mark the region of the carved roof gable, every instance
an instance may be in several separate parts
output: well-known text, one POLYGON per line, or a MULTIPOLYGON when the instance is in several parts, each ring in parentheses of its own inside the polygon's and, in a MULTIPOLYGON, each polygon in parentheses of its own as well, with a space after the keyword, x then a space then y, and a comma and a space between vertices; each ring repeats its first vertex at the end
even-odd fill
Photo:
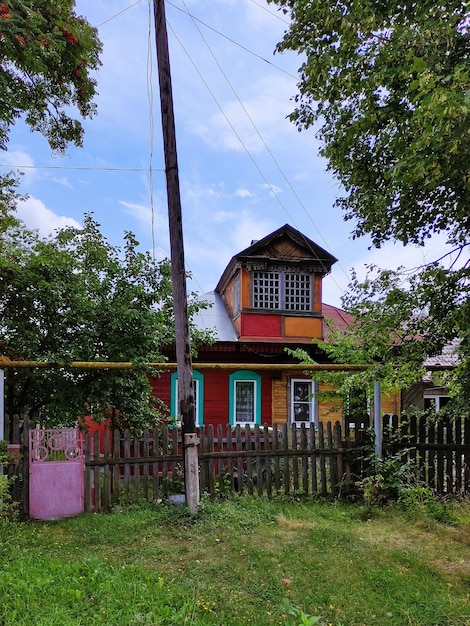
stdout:
POLYGON ((217 292, 222 293, 230 279, 239 267, 244 267, 260 269, 269 267, 273 269, 277 267, 281 270, 288 268, 309 271, 314 271, 324 274, 329 273, 333 264, 337 261, 335 257, 297 230, 287 224, 260 240, 254 242, 247 248, 235 255, 228 264, 222 275, 216 288, 217 292))

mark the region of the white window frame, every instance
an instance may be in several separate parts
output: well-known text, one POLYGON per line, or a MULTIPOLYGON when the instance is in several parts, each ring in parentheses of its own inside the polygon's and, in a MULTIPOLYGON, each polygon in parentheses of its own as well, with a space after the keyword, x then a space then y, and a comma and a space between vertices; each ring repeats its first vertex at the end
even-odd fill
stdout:
POLYGON ((318 383, 307 378, 291 378, 290 383, 290 423, 295 424, 299 427, 303 424, 309 427, 311 423, 318 427, 318 383), (295 385, 300 384, 308 384, 310 391, 307 400, 299 400, 295 391, 295 385), (303 405, 308 406, 309 412, 309 420, 296 420, 295 417, 297 407, 303 405))
POLYGON ((290 381, 290 420, 291 424, 296 424, 298 428, 303 424, 309 426, 311 422, 316 426, 318 426, 318 383, 310 379, 300 378, 292 378, 290 381), (310 389, 307 400, 303 399, 299 400, 295 391, 296 384, 307 384, 310 389), (297 408, 303 405, 308 406, 309 412, 309 420, 295 420, 296 410, 297 408))
POLYGON ((423 397, 423 404, 426 404, 425 400, 434 400, 435 402, 435 406, 434 408, 435 412, 439 412, 447 403, 449 401, 450 397, 449 395, 441 394, 424 394, 423 397), (444 404, 440 402, 443 399, 447 400, 444 404))
MULTIPOLYGON (((203 392, 203 375, 198 372, 193 372, 194 403, 195 411, 195 423, 196 427, 201 427, 203 424, 203 413, 202 415, 204 401, 203 392)), ((177 372, 173 372, 171 379, 171 403, 170 410, 172 419, 173 419, 179 428, 181 425, 181 415, 179 409, 179 393, 178 376, 177 372)))

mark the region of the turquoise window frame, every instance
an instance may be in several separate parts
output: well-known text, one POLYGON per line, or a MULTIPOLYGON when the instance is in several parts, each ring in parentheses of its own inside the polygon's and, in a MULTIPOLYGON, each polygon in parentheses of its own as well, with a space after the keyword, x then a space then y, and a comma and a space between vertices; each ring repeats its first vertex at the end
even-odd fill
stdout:
POLYGON ((261 376, 255 372, 247 370, 232 373, 229 378, 229 416, 230 424, 233 426, 237 424, 261 424, 261 376), (254 421, 250 422, 236 422, 236 386, 238 382, 254 382, 254 421))
MULTIPOLYGON (((204 389, 204 374, 193 370, 192 374, 193 380, 196 384, 196 399, 195 412, 196 426, 199 427, 203 425, 204 389)), ((180 419, 178 403, 178 372, 172 372, 171 377, 170 411, 172 418, 176 419, 177 422, 180 423, 180 419)))

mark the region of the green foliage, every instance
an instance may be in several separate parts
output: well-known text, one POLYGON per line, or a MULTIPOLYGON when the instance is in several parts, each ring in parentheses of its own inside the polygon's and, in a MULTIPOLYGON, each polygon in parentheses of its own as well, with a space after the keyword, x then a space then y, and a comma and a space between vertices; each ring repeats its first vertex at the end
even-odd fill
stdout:
POLYGON ((356 376, 357 384, 379 379, 392 390, 420 380, 424 359, 438 355, 447 343, 456 340, 460 365, 448 382, 465 411, 470 397, 470 315, 469 292, 470 190, 468 177, 470 117, 470 45, 468 4, 453 0, 437 3, 428 0, 414 3, 368 2, 364 0, 270 0, 291 16, 291 24, 277 50, 291 49, 304 54, 295 109, 290 118, 303 130, 315 125, 328 166, 347 192, 337 200, 347 220, 354 220, 353 239, 369 233, 376 248, 389 240, 422 245, 438 232, 444 234, 454 253, 408 272, 371 270, 365 281, 359 282, 355 274, 344 301, 345 308, 357 317, 351 336, 331 338, 331 356, 338 362, 370 364, 369 372, 356 376))
MULTIPOLYGON (((17 503, 13 502, 10 491, 10 486, 11 482, 9 478, 1 472, 0 475, 0 519, 6 519, 10 520, 15 518, 17 514, 17 503)), ((8 462, 8 442, 4 440, 0 440, 0 468, 3 468, 4 463, 8 462)))
POLYGON ((83 117, 90 117, 95 111, 95 106, 92 102, 96 89, 96 80, 91 75, 100 65, 99 56, 101 45, 95 28, 91 27, 84 18, 76 15, 73 0, 6 0, 0 4, 0 90, 1 96, 0 119, 0 148, 6 149, 10 128, 21 116, 25 115, 25 122, 34 130, 41 132, 55 151, 63 152, 69 142, 82 145, 83 129, 79 121, 72 117, 74 109, 83 117))
POLYGON ((0 520, 3 519, 12 520, 16 518, 18 512, 17 509, 17 502, 13 502, 10 492, 10 481, 6 475, 0 474, 0 520))
MULTIPOLYGON (((140 252, 133 233, 125 233, 123 248, 111 246, 101 233, 98 225, 91 215, 85 215, 83 228, 65 228, 46 241, 20 227, 10 228, 0 239, 0 353, 11 360, 33 360, 53 362, 92 361, 130 362, 143 367, 136 369, 122 370, 49 368, 45 369, 7 369, 5 379, 5 406, 8 413, 28 414, 50 426, 66 424, 91 411, 97 419, 107 416, 119 417, 120 423, 132 427, 152 425, 167 409, 151 395, 145 363, 162 361, 161 348, 173 342, 173 304, 171 294, 171 268, 168 260, 155 262, 149 254, 140 252)), ((191 303, 189 309, 191 315, 198 307, 191 303)), ((200 336, 194 334, 196 344, 200 336)))
POLYGON ((82 515, 72 519, 50 522, 0 523, 0 621, 6 626, 70 626, 78 624, 133 626, 140 624, 150 625, 237 626, 241 624, 297 626, 315 623, 336 626, 358 624, 389 626, 444 624, 463 626, 469 623, 468 580, 470 506, 468 501, 458 503, 459 521, 453 528, 430 520, 419 511, 411 512, 396 506, 375 509, 366 516, 365 506, 320 502, 303 504, 244 497, 217 503, 205 502, 203 510, 192 516, 186 508, 162 505, 134 506, 109 515, 82 515))
POLYGON ((316 616, 310 616, 297 606, 293 606, 287 598, 283 605, 283 610, 289 615, 295 617, 294 621, 290 621, 286 626, 312 626, 320 622, 320 617, 316 616))
POLYGON ((404 242, 421 243, 434 232, 449 230, 452 242, 467 243, 470 225, 468 207, 468 164, 470 149, 467 139, 470 121, 468 6, 456 0, 450 0, 437 4, 429 0, 417 3, 369 2, 362 0, 270 0, 291 16, 292 24, 277 50, 293 49, 305 54, 306 58, 300 70, 299 94, 296 98, 297 107, 291 118, 303 129, 319 123, 319 135, 323 143, 322 153, 328 159, 329 167, 344 185, 348 195, 337 202, 346 210, 346 219, 357 220, 355 236, 370 232, 376 246, 392 237, 404 242))
POLYGON ((390 437, 381 457, 376 454, 374 442, 374 434, 371 430, 366 434, 366 438, 360 449, 360 455, 365 476, 356 483, 360 489, 368 506, 381 505, 395 501, 410 501, 420 493, 424 496, 424 491, 428 491, 419 478, 419 468, 417 462, 409 456, 411 448, 406 448, 395 451, 395 440, 402 442, 403 437, 399 431, 390 437))

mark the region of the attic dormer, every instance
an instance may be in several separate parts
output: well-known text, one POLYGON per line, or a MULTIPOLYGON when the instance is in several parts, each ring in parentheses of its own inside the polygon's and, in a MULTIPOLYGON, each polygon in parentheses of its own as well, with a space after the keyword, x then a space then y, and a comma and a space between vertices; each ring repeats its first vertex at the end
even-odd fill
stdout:
POLYGON ((298 231, 287 225, 253 244, 233 257, 224 272, 216 288, 223 298, 241 340, 299 342, 322 338, 322 281, 337 259, 298 231))

